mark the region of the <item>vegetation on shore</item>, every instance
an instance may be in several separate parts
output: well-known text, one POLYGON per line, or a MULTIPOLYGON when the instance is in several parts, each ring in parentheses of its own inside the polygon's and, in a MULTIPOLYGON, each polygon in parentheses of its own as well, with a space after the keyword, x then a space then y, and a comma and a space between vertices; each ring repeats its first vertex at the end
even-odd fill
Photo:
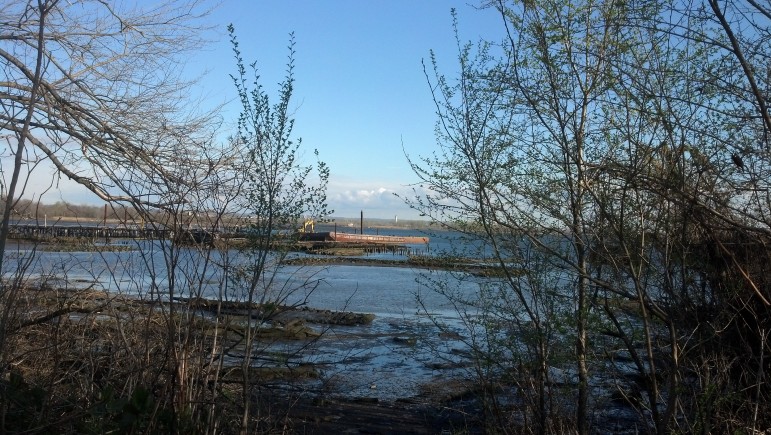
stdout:
MULTIPOLYGON (((189 408, 172 423, 172 409, 170 404, 159 399, 177 374, 162 360, 170 358, 164 338, 166 325, 170 321, 190 332, 195 344, 185 348, 185 361, 193 370, 177 381, 186 383, 181 393, 202 401, 199 406, 216 406, 223 422, 238 418, 238 408, 232 405, 237 399, 244 376, 237 358, 226 364, 211 359, 211 348, 221 346, 234 356, 243 352, 242 341, 251 319, 257 320, 256 336, 262 347, 283 340, 315 340, 323 329, 314 329, 311 325, 356 325, 370 323, 375 316, 367 314, 267 305, 248 307, 245 303, 197 299, 179 299, 174 303, 180 308, 171 319, 164 305, 156 301, 113 294, 104 291, 26 288, 19 291, 19 309, 27 314, 18 317, 13 329, 12 351, 9 355, 13 363, 3 384, 2 422, 5 431, 18 432, 31 430, 52 433, 165 432, 175 427, 185 427, 198 432, 206 421, 195 420, 203 417, 189 408), (187 313, 207 313, 191 316, 187 313)), ((319 376, 318 370, 311 365, 286 364, 287 355, 264 355, 248 374, 249 382, 290 384, 319 376)), ((273 423, 266 421, 258 429, 270 431, 273 423)))
MULTIPOLYGON (((608 404, 618 404, 614 430, 653 433, 760 433, 771 426, 771 199, 771 114, 767 89, 771 89, 771 7, 755 1, 545 0, 539 2, 494 0, 481 5, 500 13, 502 39, 465 43, 455 19, 458 71, 445 75, 434 52, 423 67, 437 113, 437 150, 429 156, 407 156, 419 182, 406 202, 432 224, 461 233, 462 248, 476 247, 489 264, 468 261, 469 255, 412 258, 398 266, 422 267, 418 305, 428 292, 447 301, 466 331, 460 335, 442 317, 424 310, 442 334, 458 334, 465 349, 436 349, 450 364, 458 351, 473 360, 466 374, 475 381, 476 416, 491 433, 591 433, 606 429, 608 404), (470 273, 486 275, 471 296, 457 290, 470 273), (431 269, 460 271, 436 275, 431 269)), ((233 27, 229 28, 234 58, 232 81, 242 108, 236 119, 222 120, 222 110, 205 111, 186 98, 195 94, 179 74, 186 52, 201 49, 202 1, 166 0, 150 7, 84 0, 6 1, 0 9, 0 58, 4 64, 0 101, 0 128, 6 145, 0 185, 0 271, 0 432, 53 433, 259 433, 292 431, 286 402, 277 408, 265 391, 281 376, 313 377, 314 368, 300 367, 268 344, 280 340, 314 341, 320 332, 295 315, 322 283, 313 273, 288 276, 284 265, 312 260, 289 260, 293 246, 277 235, 308 219, 328 220, 326 189, 331 169, 293 135, 294 35, 289 35, 286 74, 270 99, 255 63, 245 61, 233 27), (149 243, 129 268, 97 246, 88 261, 104 261, 110 283, 136 292, 136 300, 96 291, 30 285, 51 275, 65 279, 73 257, 9 248, 10 227, 21 218, 39 224, 70 214, 160 230, 175 243, 149 243), (58 203, 48 207, 22 199, 27 182, 45 161, 108 204, 95 209, 58 203), (212 233, 227 224, 247 229, 243 243, 229 250, 195 240, 191 227, 212 233), (202 299, 215 288, 216 302, 202 299)), ((368 322, 367 317, 306 312, 316 320, 368 322)), ((372 264, 369 260, 328 258, 313 264, 345 262, 372 264)))
POLYGON ((484 389, 485 414, 491 427, 504 433, 526 430, 536 433, 589 433, 607 430, 599 416, 607 399, 605 381, 612 385, 611 400, 633 409, 631 417, 610 431, 638 430, 650 433, 753 433, 771 427, 771 385, 766 381, 771 368, 771 287, 767 272, 771 264, 768 175, 771 168, 771 115, 765 90, 771 88, 771 76, 763 73, 771 56, 768 41, 771 12, 765 4, 709 0, 695 4, 672 1, 543 1, 537 3, 496 1, 490 4, 499 12, 505 37, 497 41, 464 42, 459 35, 460 23, 454 22, 458 48, 456 72, 445 73, 434 54, 424 68, 437 109, 438 152, 410 158, 421 187, 429 191, 407 199, 415 209, 463 235, 463 240, 498 259, 502 280, 481 284, 478 299, 457 294, 454 283, 425 276, 424 284, 453 302, 466 327, 479 364, 473 374, 484 389), (505 392, 498 388, 502 381, 513 387, 505 392))

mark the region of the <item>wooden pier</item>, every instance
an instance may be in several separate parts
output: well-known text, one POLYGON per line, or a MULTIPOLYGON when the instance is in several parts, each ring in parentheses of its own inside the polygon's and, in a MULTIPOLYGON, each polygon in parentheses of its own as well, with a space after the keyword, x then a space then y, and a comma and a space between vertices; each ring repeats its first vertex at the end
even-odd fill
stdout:
MULTIPOLYGON (((146 240, 171 240, 184 243, 213 243, 218 241, 237 240, 243 239, 245 235, 242 228, 226 227, 216 230, 197 228, 182 228, 175 231, 170 228, 130 226, 117 224, 109 225, 87 225, 67 224, 61 225, 11 224, 8 238, 16 240, 50 241, 68 239, 95 240, 127 239, 146 240)), ((428 237, 366 235, 331 232, 322 232, 320 233, 298 233, 299 241, 309 242, 325 249, 336 248, 364 248, 370 253, 411 251, 406 245, 428 245, 428 237)))
MULTIPOLYGON (((169 229, 131 227, 123 226, 85 225, 52 225, 19 224, 11 225, 8 237, 10 239, 49 240, 68 238, 91 239, 169 239, 174 237, 174 232, 169 229)), ((198 229, 191 229, 183 231, 194 238, 205 239, 207 234, 211 237, 211 233, 198 229)))
POLYGON ((346 243, 355 243, 378 244, 392 245, 397 244, 426 244, 430 241, 428 237, 416 236, 397 236, 385 235, 355 234, 332 231, 330 232, 322 232, 300 233, 300 240, 337 242, 346 243))

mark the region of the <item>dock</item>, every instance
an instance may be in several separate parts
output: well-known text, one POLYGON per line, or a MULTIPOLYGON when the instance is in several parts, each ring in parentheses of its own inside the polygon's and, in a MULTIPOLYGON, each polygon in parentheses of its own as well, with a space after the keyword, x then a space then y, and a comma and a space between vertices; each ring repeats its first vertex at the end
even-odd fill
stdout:
MULTIPOLYGON (((218 230, 210 230, 199 228, 179 229, 176 238, 174 232, 167 228, 159 228, 116 225, 111 226, 97 225, 53 225, 17 224, 10 227, 8 239, 48 240, 69 238, 84 239, 143 239, 166 240, 174 239, 196 243, 207 243, 222 239, 240 238, 244 236, 235 228, 222 228, 218 230)), ((429 243, 429 237, 358 234, 331 231, 329 232, 315 232, 297 233, 298 241, 309 242, 321 242, 338 245, 381 245, 385 246, 406 245, 425 245, 429 243)))
POLYGON ((383 235, 355 234, 332 231, 330 232, 320 232, 300 233, 300 241, 318 241, 329 242, 352 243, 379 244, 393 245, 414 244, 429 244, 429 238, 417 236, 395 236, 383 235))

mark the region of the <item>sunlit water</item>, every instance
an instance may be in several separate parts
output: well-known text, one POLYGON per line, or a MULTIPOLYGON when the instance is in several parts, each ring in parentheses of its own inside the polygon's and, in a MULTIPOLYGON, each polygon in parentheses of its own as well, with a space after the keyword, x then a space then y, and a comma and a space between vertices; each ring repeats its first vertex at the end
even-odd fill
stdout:
MULTIPOLYGON (((287 305, 300 305, 321 309, 372 313, 377 316, 370 325, 324 329, 322 338, 310 346, 302 342, 274 344, 271 350, 295 355, 290 359, 295 363, 313 362, 322 368, 324 376, 310 388, 332 394, 388 400, 417 396, 422 384, 459 373, 466 347, 463 342, 464 334, 456 309, 445 297, 426 286, 426 279, 442 281, 465 298, 473 298, 478 291, 480 280, 470 278, 459 281, 447 272, 401 267, 335 265, 331 266, 299 266, 283 267, 273 275, 268 297, 287 305), (441 333, 435 322, 446 325, 459 335, 441 333)), ((177 249, 173 260, 168 254, 168 247, 157 242, 124 242, 135 248, 131 251, 79 252, 53 252, 33 251, 29 246, 11 244, 4 255, 3 275, 7 277, 17 272, 21 264, 26 266, 25 274, 34 284, 58 288, 90 288, 137 296, 185 297, 194 296, 214 299, 243 300, 245 296, 244 286, 224 277, 225 264, 232 268, 244 260, 235 252, 210 252, 205 255, 194 249, 177 249), (173 274, 168 273, 170 264, 177 264, 173 274)), ((435 254, 451 246, 449 242, 434 241, 434 245, 417 247, 435 254)), ((369 258, 400 259, 398 254, 376 254, 369 258)))
MULTIPOLYGON (((335 397, 417 401, 430 400, 425 391, 445 391, 449 394, 460 394, 453 381, 467 377, 472 371, 469 343, 477 325, 467 321, 480 320, 473 306, 452 303, 439 289, 452 293, 455 300, 476 301, 485 286, 495 287, 495 280, 441 271, 404 267, 333 265, 329 266, 289 266, 267 275, 273 279, 272 285, 257 285, 256 299, 263 295, 270 301, 278 300, 283 304, 333 310, 376 314, 372 324, 356 326, 308 325, 323 333, 318 340, 282 341, 264 344, 259 364, 289 366, 311 363, 322 373, 320 378, 281 385, 311 394, 335 397)), ((19 272, 20 266, 33 285, 54 288, 91 288, 145 298, 150 296, 158 298, 198 297, 228 300, 245 300, 245 284, 225 277, 247 261, 238 252, 202 252, 189 248, 169 250, 169 246, 156 242, 122 242, 133 247, 132 251, 78 252, 36 252, 28 245, 11 243, 5 251, 2 274, 7 278, 19 272)), ((428 245, 410 246, 418 255, 452 255, 483 259, 489 256, 490 247, 466 242, 458 233, 434 233, 428 245)), ((615 378, 599 373, 592 382, 596 398, 617 388, 615 378)), ((629 409, 611 404, 605 411, 626 426, 635 424, 636 414, 629 409)), ((574 371, 553 367, 553 377, 575 383, 574 371)), ((364 255, 369 258, 406 259, 402 254, 380 253, 364 255)), ((570 277, 552 276, 555 288, 569 287, 570 277)), ((419 232, 392 231, 393 235, 427 235, 419 232)), ((238 355, 228 355, 228 363, 239 364, 238 355)), ((619 368, 609 366, 608 373, 619 368)))

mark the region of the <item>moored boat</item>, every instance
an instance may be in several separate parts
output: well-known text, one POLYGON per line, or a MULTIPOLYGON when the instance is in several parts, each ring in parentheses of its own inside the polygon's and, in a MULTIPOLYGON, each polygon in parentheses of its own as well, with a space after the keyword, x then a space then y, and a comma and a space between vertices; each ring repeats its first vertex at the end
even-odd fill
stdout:
POLYGON ((426 244, 430 241, 428 237, 412 236, 399 236, 379 235, 357 234, 338 232, 309 232, 305 233, 300 233, 300 240, 313 241, 326 241, 352 243, 367 243, 390 244, 426 244))

